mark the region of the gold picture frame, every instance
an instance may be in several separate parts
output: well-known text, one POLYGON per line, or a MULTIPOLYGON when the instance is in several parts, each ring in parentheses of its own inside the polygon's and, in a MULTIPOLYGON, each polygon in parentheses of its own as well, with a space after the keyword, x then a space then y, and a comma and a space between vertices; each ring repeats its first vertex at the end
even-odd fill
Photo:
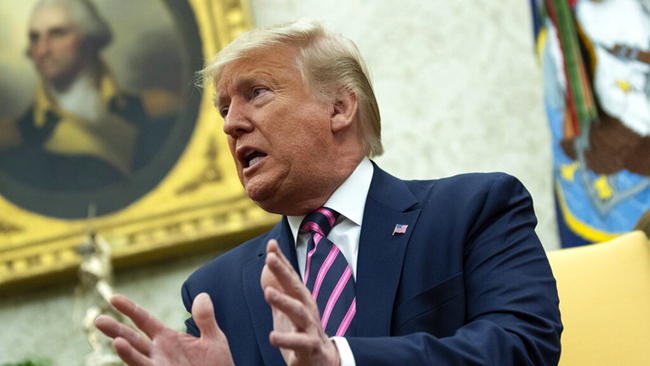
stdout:
MULTIPOLYGON (((237 177, 224 134, 220 131, 222 121, 212 103, 213 90, 202 91, 191 85, 194 73, 221 48, 252 26, 251 8, 247 0, 156 0, 170 15, 177 27, 182 46, 195 51, 188 56, 191 67, 184 84, 188 102, 178 109, 173 137, 186 135, 185 140, 178 138, 182 145, 162 160, 160 178, 137 181, 130 186, 149 186, 121 203, 111 206, 116 201, 112 198, 103 205, 97 205, 90 194, 76 192, 41 196, 38 189, 17 183, 13 194, 11 177, 5 178, 0 168, 0 293, 17 292, 59 281, 72 280, 81 261, 74 249, 86 239, 91 232, 104 238, 111 246, 115 267, 130 265, 208 247, 226 249, 245 239, 266 231, 279 220, 279 216, 266 213, 247 198, 237 177), (79 214, 81 205, 88 205, 88 216, 79 214)), ((102 187, 103 191, 93 191, 99 201, 115 193, 102 187)), ((9 65, 9 57, 0 50, 0 66, 9 65)), ((0 134, 7 123, 8 116, 0 116, 0 134)), ((167 142, 160 150, 164 154, 168 145, 175 145, 167 142)), ((99 5, 106 0, 91 0, 99 5)))

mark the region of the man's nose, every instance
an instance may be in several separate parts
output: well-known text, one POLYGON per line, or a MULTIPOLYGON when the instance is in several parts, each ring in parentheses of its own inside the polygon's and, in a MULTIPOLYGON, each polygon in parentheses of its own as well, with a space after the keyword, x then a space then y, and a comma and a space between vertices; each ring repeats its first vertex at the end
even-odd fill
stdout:
POLYGON ((50 44, 49 40, 44 37, 40 37, 37 41, 30 46, 30 56, 40 57, 46 54, 50 51, 50 44))
POLYGON ((250 133, 254 128, 249 111, 246 107, 245 103, 241 103, 234 101, 229 107, 227 115, 224 118, 224 124, 223 129, 226 134, 235 138, 236 138, 246 133, 250 133))

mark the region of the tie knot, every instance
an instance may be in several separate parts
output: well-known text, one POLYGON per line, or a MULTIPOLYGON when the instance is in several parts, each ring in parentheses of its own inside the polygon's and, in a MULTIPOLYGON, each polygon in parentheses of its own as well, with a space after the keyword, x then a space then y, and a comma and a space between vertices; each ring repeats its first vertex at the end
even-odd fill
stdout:
POLYGON ((340 214, 334 210, 327 208, 323 207, 307 215, 303 220, 300 227, 300 232, 317 232, 324 237, 328 237, 327 236, 331 230, 340 214))

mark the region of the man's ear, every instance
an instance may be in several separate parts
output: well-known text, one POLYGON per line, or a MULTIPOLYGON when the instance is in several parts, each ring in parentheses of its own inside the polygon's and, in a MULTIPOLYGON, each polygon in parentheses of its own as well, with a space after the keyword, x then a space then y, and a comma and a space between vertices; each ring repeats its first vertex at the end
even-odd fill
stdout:
POLYGON ((342 131, 352 125, 357 114, 358 108, 358 103, 356 94, 352 91, 348 89, 342 89, 338 93, 334 102, 330 120, 332 132, 335 133, 342 131))

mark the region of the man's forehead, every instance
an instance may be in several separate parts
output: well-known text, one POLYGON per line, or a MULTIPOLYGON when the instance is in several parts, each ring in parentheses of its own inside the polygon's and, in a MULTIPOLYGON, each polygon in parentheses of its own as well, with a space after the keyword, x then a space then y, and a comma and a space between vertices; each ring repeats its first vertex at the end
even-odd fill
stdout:
POLYGON ((294 52, 284 52, 285 48, 276 50, 272 49, 265 52, 258 52, 227 63, 222 68, 218 80, 215 81, 215 87, 217 94, 217 98, 226 98, 230 88, 236 88, 241 85, 246 85, 258 81, 266 81, 272 83, 279 83, 283 79, 300 75, 296 65, 294 52))
POLYGON ((46 7, 35 10, 30 21, 30 30, 40 30, 61 27, 70 27, 72 26, 66 10, 58 6, 46 7))
POLYGON ((230 88, 235 88, 243 83, 250 82, 255 79, 255 74, 250 68, 246 68, 239 65, 241 60, 235 60, 223 66, 218 80, 215 80, 215 89, 217 93, 218 99, 222 99, 226 98, 230 88))

